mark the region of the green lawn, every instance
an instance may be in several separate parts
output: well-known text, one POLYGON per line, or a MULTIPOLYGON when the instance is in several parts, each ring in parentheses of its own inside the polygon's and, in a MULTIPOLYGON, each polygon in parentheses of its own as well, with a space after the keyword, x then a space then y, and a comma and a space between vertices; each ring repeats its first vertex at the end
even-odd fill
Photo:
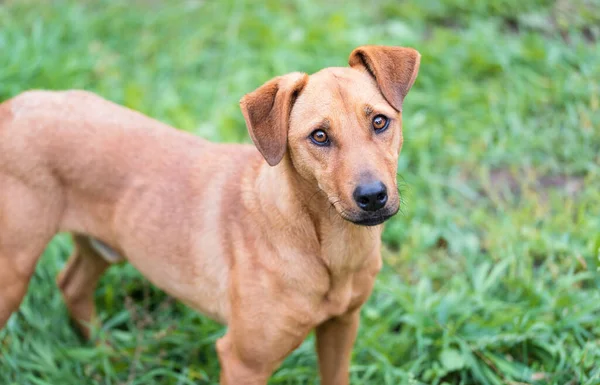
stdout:
MULTIPOLYGON (((238 0, 200 1, 0 1, 0 101, 32 88, 84 88, 176 126, 216 141, 249 141, 237 100, 273 76, 297 70, 311 73, 325 66, 345 66, 351 49, 366 43, 413 46, 423 54, 420 74, 404 106, 405 145, 398 164, 404 200, 402 212, 387 224, 385 235, 385 265, 375 292, 364 310, 351 373, 352 384, 600 384, 600 39, 600 3, 596 0, 451 0, 293 1, 289 2, 238 0)), ((0 385, 160 384, 217 384, 218 366, 213 343, 225 330, 156 290, 130 266, 114 267, 102 280, 96 299, 104 326, 98 338, 110 341, 110 347, 82 343, 71 327, 53 278, 64 264, 71 246, 66 236, 60 236, 47 248, 20 311, 0 333, 0 385)), ((319 384, 312 337, 288 359, 274 377, 271 384, 319 384)))

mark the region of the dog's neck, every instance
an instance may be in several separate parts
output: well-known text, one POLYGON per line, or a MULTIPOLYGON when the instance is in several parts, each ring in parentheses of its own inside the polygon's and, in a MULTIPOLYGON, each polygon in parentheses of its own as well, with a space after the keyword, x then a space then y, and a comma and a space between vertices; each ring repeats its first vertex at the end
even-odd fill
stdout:
POLYGON ((366 227, 354 224, 342 218, 333 206, 326 195, 318 186, 317 182, 305 179, 297 172, 290 158, 286 155, 278 166, 270 167, 264 161, 259 169, 256 182, 269 188, 262 188, 261 200, 263 204, 272 205, 269 214, 272 221, 286 221, 288 226, 292 226, 313 239, 306 239, 306 243, 317 243, 317 252, 325 264, 332 270, 345 270, 359 268, 364 263, 364 259, 380 253, 382 225, 373 227, 366 227))

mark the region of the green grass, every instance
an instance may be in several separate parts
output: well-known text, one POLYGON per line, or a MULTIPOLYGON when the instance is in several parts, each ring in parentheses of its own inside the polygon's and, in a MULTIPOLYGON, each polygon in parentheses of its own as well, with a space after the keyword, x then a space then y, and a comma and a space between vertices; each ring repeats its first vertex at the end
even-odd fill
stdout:
MULTIPOLYGON (((423 54, 419 77, 404 106, 405 143, 399 164, 405 200, 402 212, 385 228, 385 265, 373 296, 365 307, 351 371, 352 384, 600 384, 600 42, 600 3, 592 0, 514 0, 330 1, 257 2, 244 0, 165 2, 159 1, 91 2, 87 5, 74 1, 6 1, 0 5, 0 101, 32 88, 85 88, 173 125, 216 141, 249 141, 237 103, 241 96, 275 75, 293 71, 313 72, 323 67, 344 65, 352 48, 366 43, 414 46, 423 54)), ((153 384, 217 384, 218 366, 213 343, 225 330, 155 290, 131 266, 113 267, 101 282, 96 298, 104 326, 97 334, 112 345, 99 347, 81 342, 69 325, 67 313, 53 281, 71 247, 67 237, 59 236, 46 250, 20 310, 0 333, 0 384, 153 384)), ((272 379, 271 384, 318 384, 312 336, 288 359, 272 379)))

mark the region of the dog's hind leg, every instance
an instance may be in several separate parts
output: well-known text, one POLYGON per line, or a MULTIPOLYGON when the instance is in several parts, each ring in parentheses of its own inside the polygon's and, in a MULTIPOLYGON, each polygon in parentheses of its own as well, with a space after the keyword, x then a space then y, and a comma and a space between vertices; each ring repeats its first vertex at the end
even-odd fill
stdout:
POLYGON ((47 244, 57 232, 62 208, 60 196, 34 190, 24 184, 18 180, 4 175, 0 171, 0 329, 4 326, 13 312, 17 310, 26 292, 37 261, 43 252, 47 244))
POLYGON ((93 243, 98 242, 86 236, 80 235, 73 236, 75 246, 67 264, 57 278, 57 282, 70 313, 71 318, 76 324, 83 337, 89 340, 91 336, 91 331, 94 326, 99 326, 95 310, 94 295, 95 289, 99 280, 110 264, 100 250, 98 245, 104 245, 93 243))
MULTIPOLYGON (((17 265, 12 259, 16 256, 8 254, 4 251, 0 250, 0 329, 4 326, 12 314, 18 309, 27 289, 31 274, 28 272, 21 272, 17 265)), ((29 258, 29 257, 22 253, 22 258, 29 258)))

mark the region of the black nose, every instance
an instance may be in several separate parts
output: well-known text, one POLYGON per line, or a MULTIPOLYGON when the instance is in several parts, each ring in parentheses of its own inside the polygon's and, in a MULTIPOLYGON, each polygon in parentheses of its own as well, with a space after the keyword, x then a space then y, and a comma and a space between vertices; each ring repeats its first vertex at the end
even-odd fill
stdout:
POLYGON ((380 209, 385 206, 388 198, 386 186, 381 181, 378 181, 360 185, 353 191, 353 197, 360 208, 366 211, 375 211, 380 209))

